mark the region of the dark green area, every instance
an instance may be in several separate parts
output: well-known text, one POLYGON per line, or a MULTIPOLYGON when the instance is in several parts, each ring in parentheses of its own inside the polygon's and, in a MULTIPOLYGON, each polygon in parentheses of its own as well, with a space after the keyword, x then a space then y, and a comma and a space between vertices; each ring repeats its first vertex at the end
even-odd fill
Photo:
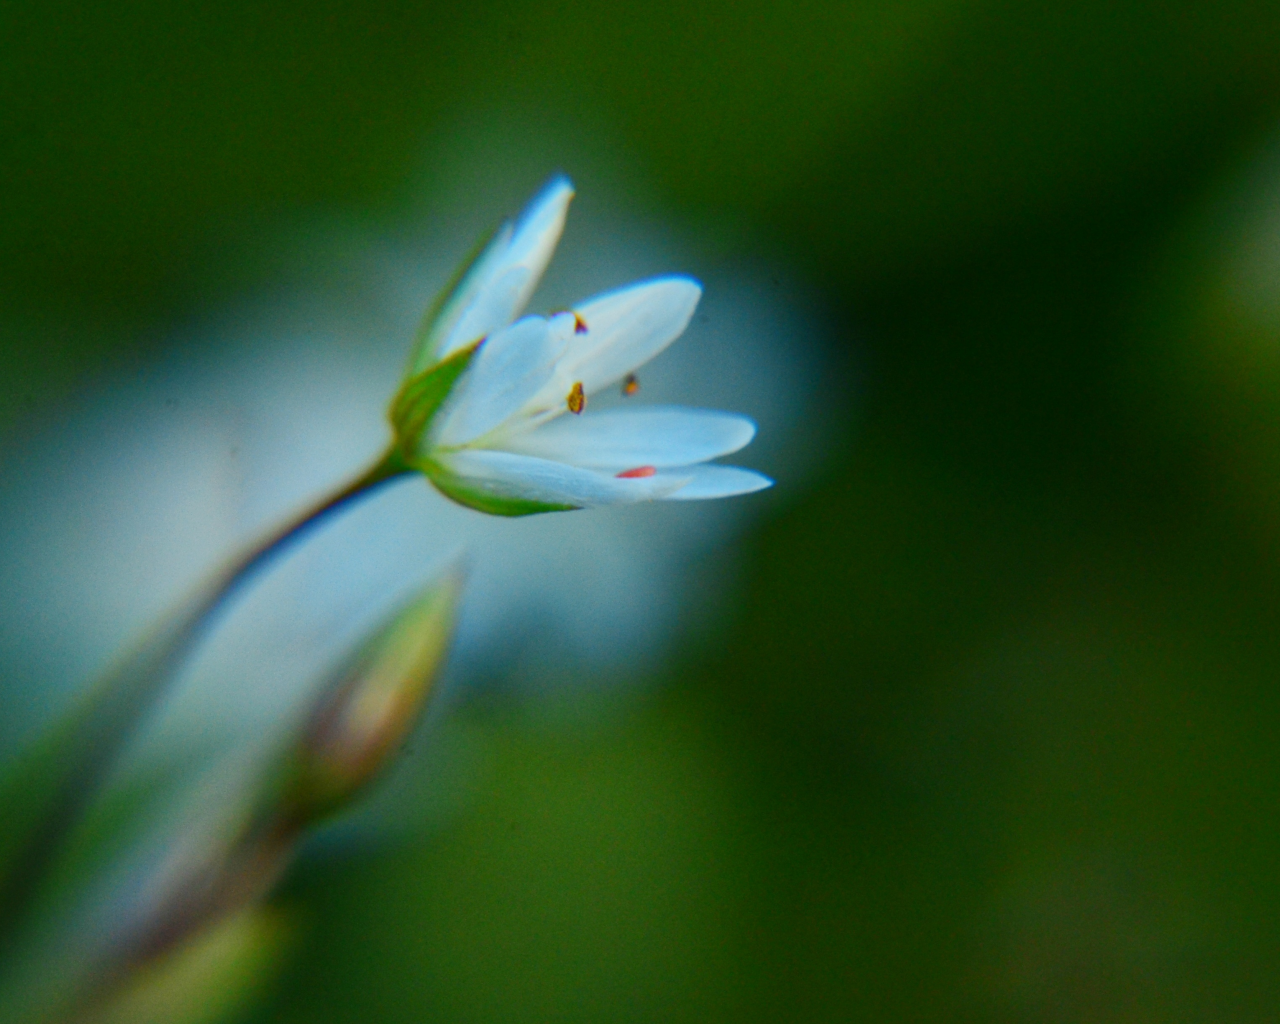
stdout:
POLYGON ((670 215, 732 225, 814 287, 833 315, 832 360, 846 385, 850 436, 833 440, 814 484, 771 494, 767 522, 748 538, 734 613, 715 638, 684 641, 652 701, 572 740, 501 696, 458 709, 442 729, 494 752, 464 811, 429 834, 379 850, 305 864, 286 893, 303 936, 262 1021, 1225 1021, 1270 1019, 1280 998, 1280 628, 1280 274, 1267 313, 1232 284, 1244 236, 1262 231, 1280 167, 1268 145, 1280 123, 1280 4, 1232 2, 978 3, 973 0, 831 3, 339 3, 14 3, 0 15, 0 331, 7 368, 0 411, 5 424, 147 346, 173 318, 271 279, 249 255, 215 259, 234 232, 333 207, 391 226, 412 201, 411 185, 462 120, 502 108, 542 121, 607 131, 611 160, 649 175, 670 215))

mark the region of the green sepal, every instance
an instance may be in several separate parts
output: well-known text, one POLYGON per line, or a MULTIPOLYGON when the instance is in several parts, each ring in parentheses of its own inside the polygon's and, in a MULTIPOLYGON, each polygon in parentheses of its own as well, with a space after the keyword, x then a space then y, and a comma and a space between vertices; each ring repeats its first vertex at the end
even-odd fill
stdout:
POLYGON ((511 497, 486 486, 485 482, 459 476, 449 471, 433 460, 426 460, 418 466, 440 492, 460 505, 489 514, 510 517, 517 517, 550 512, 575 510, 581 507, 571 504, 540 502, 535 500, 511 497))
POLYGON ((466 370, 481 342, 477 342, 418 374, 407 378, 391 404, 389 415, 395 433, 397 446, 405 459, 412 459, 420 441, 432 419, 452 390, 461 374, 466 370))

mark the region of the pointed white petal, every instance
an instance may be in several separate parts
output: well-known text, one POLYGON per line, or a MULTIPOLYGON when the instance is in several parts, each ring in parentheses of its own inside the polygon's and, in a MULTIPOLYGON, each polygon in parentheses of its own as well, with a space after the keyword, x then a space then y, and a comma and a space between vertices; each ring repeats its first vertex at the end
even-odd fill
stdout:
POLYGON ((466 480, 469 485, 496 496, 553 504, 565 504, 584 507, 633 503, 665 497, 691 480, 691 473, 665 475, 639 479, 619 479, 611 475, 539 458, 486 449, 469 449, 438 456, 439 463, 448 471, 466 480))
POLYGON ((518 221, 506 257, 507 265, 527 267, 531 274, 527 290, 523 296, 522 309, 545 270, 562 234, 569 204, 574 195, 573 185, 565 175, 555 175, 528 205, 518 221))
POLYGON ((502 447, 519 453, 614 472, 645 466, 661 468, 688 466, 737 451, 749 443, 755 433, 755 425, 743 416, 706 410, 671 407, 644 407, 560 417, 520 436, 504 441, 502 447))
MULTIPOLYGON (((668 500, 698 500, 725 497, 755 492, 772 486, 773 482, 770 478, 751 470, 730 466, 704 464, 671 471, 672 478, 691 478, 687 483, 674 492, 667 495, 668 500)), ((668 473, 657 473, 655 479, 666 477, 668 473)))
POLYGON ((701 285, 687 277, 667 277, 635 285, 594 298, 576 309, 587 330, 576 336, 565 361, 565 371, 590 394, 616 382, 657 355, 684 331, 701 296, 701 285))
POLYGON ((569 203, 575 193, 567 177, 560 175, 552 179, 529 204, 515 225, 505 225, 460 287, 457 299, 450 301, 448 322, 443 316, 435 357, 440 359, 506 326, 523 311, 546 268, 562 233, 569 203))
POLYGON ((502 329, 512 322, 523 306, 521 298, 531 273, 527 267, 509 266, 477 292, 440 349, 438 357, 442 359, 465 347, 502 329))
POLYGON ((527 317, 492 335, 479 348, 441 415, 431 439, 433 445, 449 447, 466 444, 495 429, 516 412, 550 379, 572 333, 572 315, 565 314, 550 321, 537 317, 527 317))

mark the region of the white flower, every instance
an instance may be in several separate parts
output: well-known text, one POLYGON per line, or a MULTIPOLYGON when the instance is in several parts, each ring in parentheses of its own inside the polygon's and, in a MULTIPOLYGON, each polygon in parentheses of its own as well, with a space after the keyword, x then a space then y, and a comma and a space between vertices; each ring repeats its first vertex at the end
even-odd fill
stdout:
POLYGON ((772 485, 768 478, 751 470, 709 463, 747 445, 756 431, 750 419, 732 414, 674 407, 645 407, 583 412, 593 394, 621 383, 627 392, 634 372, 683 333, 701 296, 701 287, 690 278, 674 276, 647 281, 596 297, 570 311, 548 317, 528 316, 512 322, 527 303, 559 239, 573 191, 567 179, 558 176, 531 203, 517 224, 502 227, 428 318, 406 382, 391 411, 406 463, 423 471, 443 493, 465 505, 496 514, 512 515, 658 499, 693 500, 749 493, 772 485))

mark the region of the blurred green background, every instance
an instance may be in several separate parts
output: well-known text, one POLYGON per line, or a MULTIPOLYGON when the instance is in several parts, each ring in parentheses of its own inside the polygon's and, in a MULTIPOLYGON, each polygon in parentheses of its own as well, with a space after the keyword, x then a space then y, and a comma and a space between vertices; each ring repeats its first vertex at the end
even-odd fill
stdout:
POLYGON ((533 162, 557 167, 556 134, 597 133, 612 162, 649 180, 669 216, 729 227, 738 247, 784 264, 827 305, 840 428, 806 488, 777 490, 767 520, 746 539, 730 611, 711 633, 690 631, 646 696, 578 731, 545 727, 539 710, 497 688, 449 711, 442 751, 480 744, 491 753, 460 812, 394 841, 303 860, 279 899, 295 936, 280 973, 246 1021, 1253 1021, 1275 1019, 1280 1001, 1280 629, 1280 4, 1120 0, 1035 5, 969 0, 825 3, 340 3, 8 3, 0 16, 0 344, 5 345, 0 424, 53 414, 106 369, 153 356, 167 324, 272 280, 272 261, 241 240, 258 226, 334 209, 373 225, 401 225, 462 125, 495 117, 527 121, 533 162))

